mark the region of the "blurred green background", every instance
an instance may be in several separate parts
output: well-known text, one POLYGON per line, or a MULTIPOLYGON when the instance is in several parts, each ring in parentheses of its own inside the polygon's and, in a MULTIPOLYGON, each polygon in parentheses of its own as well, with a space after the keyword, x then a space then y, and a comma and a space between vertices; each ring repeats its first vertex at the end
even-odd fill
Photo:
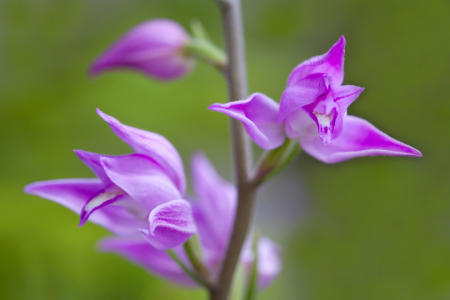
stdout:
MULTIPOLYGON (((261 299, 342 300, 373 300, 450 299, 450 2, 445 0, 415 1, 390 0, 368 1, 346 0, 244 0, 250 92, 259 91, 279 100, 289 72, 304 59, 326 52, 342 33, 347 39, 344 83, 367 87, 348 112, 365 118, 390 135, 422 151, 424 158, 386 157, 359 158, 336 165, 326 165, 302 153, 293 167, 278 178, 297 178, 292 182, 303 189, 292 200, 303 204, 290 227, 284 226, 283 207, 275 203, 286 197, 282 191, 275 193, 271 208, 263 213, 278 216, 271 226, 272 238, 284 247, 284 271, 271 287, 263 293, 261 299)), ((211 103, 227 101, 223 78, 212 68, 199 62, 192 75, 177 82, 161 84, 134 73, 120 72, 107 74, 92 82, 85 74, 89 63, 116 38, 134 25, 147 19, 161 17, 175 19, 188 28, 191 19, 199 18, 217 43, 222 44, 219 12, 210 0, 0 0, 0 299, 205 299, 203 292, 180 288, 158 279, 115 255, 97 253, 94 243, 108 232, 92 223, 78 229, 78 217, 68 210, 49 201, 22 194, 23 186, 34 181, 61 178, 92 177, 90 171, 75 157, 72 148, 110 154, 121 154, 131 152, 95 113, 97 107, 127 124, 163 134, 177 147, 187 166, 191 152, 203 149, 224 177, 231 179, 228 121, 226 117, 206 110, 211 103)))

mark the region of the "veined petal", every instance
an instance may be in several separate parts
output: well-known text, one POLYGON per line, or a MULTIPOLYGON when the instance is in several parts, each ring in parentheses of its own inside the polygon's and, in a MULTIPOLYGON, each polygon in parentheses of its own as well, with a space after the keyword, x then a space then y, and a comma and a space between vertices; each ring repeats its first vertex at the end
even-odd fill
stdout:
MULTIPOLYGON (((106 252, 114 252, 131 261, 143 267, 156 275, 176 283, 193 287, 197 286, 196 282, 186 275, 179 265, 163 250, 156 249, 141 237, 137 238, 122 238, 112 237, 101 240, 99 244, 100 250, 106 252)), ((182 250, 179 246, 178 248, 173 249, 180 259, 187 265, 190 265, 182 250)))
POLYGON ((196 227, 192 215, 191 205, 186 200, 178 199, 158 206, 152 210, 149 216, 149 221, 150 225, 148 229, 140 229, 140 230, 144 237, 151 245, 157 249, 163 250, 173 248, 182 244, 196 232, 196 227))
POLYGON ((315 138, 300 140, 301 147, 309 154, 317 159, 326 163, 335 163, 350 159, 355 157, 366 156, 384 155, 389 156, 412 156, 419 157, 423 155, 417 150, 405 144, 390 137, 376 128, 366 120, 353 116, 347 116, 344 120, 344 126, 341 134, 328 145, 324 145, 319 138, 315 138))
POLYGON ((310 75, 297 82, 296 85, 290 86, 283 92, 280 102, 280 109, 278 117, 278 124, 282 124, 289 115, 299 109, 316 101, 319 96, 326 94, 329 88, 331 79, 327 74, 318 73, 310 75))
POLYGON ((262 149, 270 150, 278 147, 282 145, 285 138, 283 128, 277 124, 277 119, 279 107, 278 103, 265 95, 260 93, 254 93, 244 100, 231 102, 224 104, 217 103, 210 106, 208 109, 214 111, 221 112, 242 122, 247 132, 256 144, 258 144, 262 149))
POLYGON ((98 178, 102 180, 102 182, 106 185, 110 185, 113 183, 112 182, 106 174, 102 166, 101 167, 100 158, 103 156, 110 156, 108 155, 103 155, 95 153, 85 151, 81 150, 73 150, 76 154, 85 165, 89 167, 98 178))
POLYGON ((160 165, 150 158, 141 154, 130 154, 130 155, 103 157, 101 159, 101 163, 107 175, 114 183, 128 194, 149 212, 150 212, 157 206, 165 203, 169 201, 182 198, 179 191, 171 179, 160 165))
POLYGON ((349 85, 344 85, 346 86, 333 87, 332 92, 334 100, 339 106, 341 110, 344 114, 346 117, 347 113, 347 109, 360 95, 364 90, 365 89, 357 86, 349 85))
POLYGON ((97 112, 103 120, 107 122, 118 137, 128 144, 137 152, 145 155, 151 158, 159 164, 167 173, 171 177, 181 194, 185 194, 186 183, 183 164, 181 158, 173 145, 164 137, 158 134, 135 128, 130 126, 124 125, 114 118, 104 113, 97 109, 97 112))
POLYGON ((198 229, 201 242, 204 247, 211 250, 210 254, 215 257, 209 259, 213 262, 222 258, 227 248, 233 225, 237 201, 236 188, 228 182, 222 179, 216 171, 214 167, 203 153, 196 153, 192 158, 191 163, 192 181, 193 187, 196 197, 196 201, 193 201, 193 210, 194 216, 198 229))
MULTIPOLYGON (((103 183, 98 179, 60 179, 58 180, 53 180, 37 182, 27 185, 24 190, 26 193, 34 195, 53 201, 66 207, 79 215, 86 202, 104 188, 103 183)), ((144 224, 138 220, 123 207, 115 206, 109 206, 97 211, 90 216, 90 221, 103 227, 118 235, 134 235, 138 234, 138 228, 144 224)))
POLYGON ((339 86, 342 84, 344 76, 344 70, 343 72, 344 62, 345 46, 346 42, 344 36, 341 36, 337 43, 334 44, 328 52, 322 55, 313 57, 303 62, 292 71, 288 79, 287 88, 296 85, 299 81, 313 73, 324 73, 330 75, 332 79, 331 84, 334 86, 339 86))

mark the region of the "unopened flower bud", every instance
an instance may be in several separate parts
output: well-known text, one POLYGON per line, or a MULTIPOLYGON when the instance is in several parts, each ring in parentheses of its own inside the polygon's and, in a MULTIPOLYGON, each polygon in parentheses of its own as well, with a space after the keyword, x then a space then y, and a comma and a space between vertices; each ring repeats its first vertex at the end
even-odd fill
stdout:
POLYGON ((171 20, 165 19, 154 19, 143 23, 135 27, 128 32, 97 58, 90 67, 90 75, 95 76, 107 70, 122 69, 130 69, 139 71, 155 79, 163 81, 175 80, 189 73, 193 65, 193 59, 184 49, 190 38, 188 34, 181 25, 171 20))

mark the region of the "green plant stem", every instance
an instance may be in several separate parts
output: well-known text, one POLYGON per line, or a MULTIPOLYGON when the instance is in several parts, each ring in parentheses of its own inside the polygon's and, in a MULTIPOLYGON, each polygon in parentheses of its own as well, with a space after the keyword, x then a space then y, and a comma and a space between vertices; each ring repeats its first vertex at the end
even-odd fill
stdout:
MULTIPOLYGON (((235 180, 238 193, 238 200, 234 226, 230 240, 216 287, 210 291, 210 300, 227 300, 232 280, 242 247, 246 237, 252 217, 253 211, 256 188, 251 179, 252 175, 252 165, 251 144, 242 123, 234 119, 231 119, 231 130, 233 149, 235 176, 235 180)), ((244 39, 240 0, 222 0, 217 2, 221 11, 227 55, 227 65, 224 71, 228 85, 229 97, 229 101, 233 101, 245 99, 248 95, 247 86, 247 75, 246 68, 244 39)))

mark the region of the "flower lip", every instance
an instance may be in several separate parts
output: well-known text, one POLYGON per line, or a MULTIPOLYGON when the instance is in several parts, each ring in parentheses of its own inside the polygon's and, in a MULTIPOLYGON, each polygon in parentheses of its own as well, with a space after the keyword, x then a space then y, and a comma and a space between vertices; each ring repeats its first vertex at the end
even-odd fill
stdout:
POLYGON ((191 204, 187 201, 182 199, 178 199, 160 205, 151 211, 148 219, 149 223, 149 227, 139 229, 145 239, 154 247, 162 250, 172 248, 182 244, 197 231, 193 218, 191 204))
POLYGON ((318 136, 322 141, 327 146, 332 140, 338 136, 342 128, 341 123, 342 120, 341 111, 333 96, 332 87, 326 93, 319 96, 315 102, 309 105, 304 106, 303 108, 311 118, 317 125, 317 132, 318 136))
POLYGON ((318 133, 320 138, 324 144, 324 145, 328 145, 331 141, 333 139, 334 127, 334 126, 336 122, 337 114, 335 109, 333 109, 330 114, 323 114, 312 111, 310 114, 313 119, 316 123, 318 128, 318 133))
POLYGON ((78 227, 82 227, 87 221, 92 213, 101 208, 105 206, 113 203, 121 199, 126 196, 127 196, 126 192, 122 190, 122 189, 115 185, 111 185, 93 196, 90 200, 88 200, 82 209, 80 213, 80 222, 78 227))

